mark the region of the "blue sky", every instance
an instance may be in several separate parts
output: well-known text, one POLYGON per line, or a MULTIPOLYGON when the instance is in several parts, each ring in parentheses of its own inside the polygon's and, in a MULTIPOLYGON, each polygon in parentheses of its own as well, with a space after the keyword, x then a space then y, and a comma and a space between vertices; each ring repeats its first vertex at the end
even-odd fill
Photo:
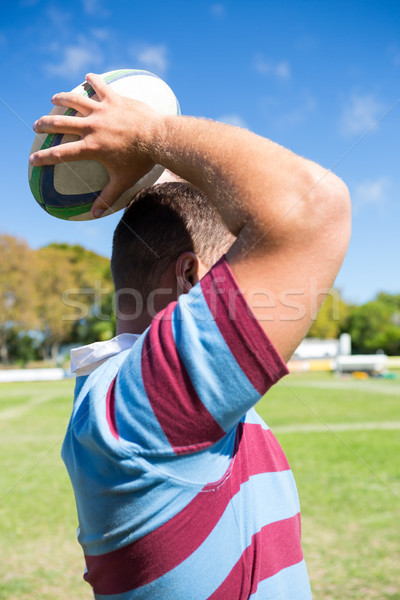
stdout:
POLYGON ((75 0, 64 2, 45 0, 17 0, 3 3, 0 25, 0 52, 3 74, 0 95, 0 110, 2 126, 0 231, 24 238, 33 249, 53 241, 79 243, 108 257, 110 253, 112 233, 120 215, 85 223, 66 222, 47 215, 31 197, 27 176, 28 155, 34 136, 31 128, 35 119, 51 110, 50 97, 57 91, 68 90, 80 83, 87 71, 102 72, 116 68, 145 68, 166 79, 179 99, 183 113, 222 120, 248 128, 330 168, 347 182, 353 198, 353 235, 349 251, 336 283, 347 301, 366 302, 379 290, 400 293, 400 2, 391 1, 238 0, 234 2, 195 1, 75 0))

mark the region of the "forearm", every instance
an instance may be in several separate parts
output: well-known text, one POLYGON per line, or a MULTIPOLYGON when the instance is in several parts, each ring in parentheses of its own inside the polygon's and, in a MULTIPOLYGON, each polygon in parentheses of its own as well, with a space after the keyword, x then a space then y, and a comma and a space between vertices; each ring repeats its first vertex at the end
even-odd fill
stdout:
MULTIPOLYGON (((202 189, 217 208, 228 227, 237 236, 246 224, 258 235, 260 231, 267 231, 276 226, 271 236, 289 234, 292 227, 299 235, 302 224, 308 229, 313 221, 312 217, 316 212, 316 203, 328 201, 327 187, 340 185, 339 180, 320 166, 295 154, 282 146, 248 131, 213 121, 188 117, 167 117, 162 119, 153 131, 153 139, 149 142, 152 160, 163 165, 175 173, 202 189), (283 224, 277 226, 284 214, 289 216, 283 224), (309 223, 304 222, 303 213, 309 213, 309 223)), ((321 205, 317 212, 324 211, 321 205)))

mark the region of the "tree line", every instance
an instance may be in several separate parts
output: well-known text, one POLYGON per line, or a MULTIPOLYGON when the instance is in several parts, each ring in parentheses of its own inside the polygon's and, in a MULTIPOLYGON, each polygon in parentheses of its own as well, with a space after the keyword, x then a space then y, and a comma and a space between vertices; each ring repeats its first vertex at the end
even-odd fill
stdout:
MULTIPOLYGON (((61 347, 68 344, 79 345, 108 339, 115 335, 114 296, 109 260, 78 245, 53 243, 37 250, 31 249, 24 240, 5 234, 0 234, 0 364, 18 363, 22 364, 40 359, 56 361, 61 347)), ((351 333, 353 353, 374 353, 380 349, 389 355, 400 355, 400 296, 381 292, 371 301, 361 305, 353 305, 345 302, 336 289, 326 299, 308 335, 320 338, 336 338, 343 332, 351 333)))
POLYGON ((24 363, 34 360, 56 360, 61 346, 65 344, 82 344, 110 338, 115 334, 115 320, 112 315, 112 280, 109 265, 109 260, 78 245, 51 244, 37 250, 31 249, 25 241, 9 235, 0 235, 0 362, 4 364, 16 362, 24 363))

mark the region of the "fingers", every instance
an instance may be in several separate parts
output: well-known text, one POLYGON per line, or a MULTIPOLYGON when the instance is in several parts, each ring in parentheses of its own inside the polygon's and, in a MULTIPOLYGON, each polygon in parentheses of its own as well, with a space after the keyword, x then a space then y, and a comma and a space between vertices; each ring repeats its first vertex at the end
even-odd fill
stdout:
POLYGON ((94 202, 91 209, 91 213, 94 219, 100 218, 106 210, 112 206, 118 199, 125 190, 129 187, 130 183, 124 184, 115 176, 111 176, 109 182, 103 189, 101 193, 94 202))
POLYGON ((93 103, 96 101, 91 99, 84 94, 79 94, 71 92, 60 92, 62 93, 55 94, 52 98, 52 103, 57 106, 62 106, 68 108, 72 108, 78 111, 84 116, 86 116, 91 113, 95 105, 93 103))
POLYGON ((85 144, 83 140, 79 140, 79 141, 62 144, 37 152, 31 155, 29 160, 31 165, 37 167, 47 165, 53 165, 68 161, 80 160, 88 158, 88 152, 85 144))
POLYGON ((34 124, 33 128, 36 133, 51 133, 74 134, 82 136, 88 130, 84 120, 79 117, 58 115, 46 115, 37 120, 34 124))
POLYGON ((92 86, 95 91, 99 101, 103 100, 108 96, 109 96, 111 92, 111 88, 107 84, 100 76, 92 73, 88 73, 85 78, 88 83, 92 86))

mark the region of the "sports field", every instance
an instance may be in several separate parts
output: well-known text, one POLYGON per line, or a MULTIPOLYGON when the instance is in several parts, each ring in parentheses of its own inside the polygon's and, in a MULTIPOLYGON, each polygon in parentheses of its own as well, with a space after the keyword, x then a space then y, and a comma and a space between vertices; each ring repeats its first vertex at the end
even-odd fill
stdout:
MULTIPOLYGON (((274 431, 286 452, 297 480, 303 515, 303 543, 313 588, 315 600, 400 599, 400 380, 342 381, 329 374, 290 375, 269 393, 258 405, 259 412, 274 431)), ((0 600, 76 600, 92 598, 89 587, 81 578, 83 557, 75 539, 76 519, 73 497, 60 456, 61 441, 69 418, 73 381, 28 384, 0 384, 0 600)))

